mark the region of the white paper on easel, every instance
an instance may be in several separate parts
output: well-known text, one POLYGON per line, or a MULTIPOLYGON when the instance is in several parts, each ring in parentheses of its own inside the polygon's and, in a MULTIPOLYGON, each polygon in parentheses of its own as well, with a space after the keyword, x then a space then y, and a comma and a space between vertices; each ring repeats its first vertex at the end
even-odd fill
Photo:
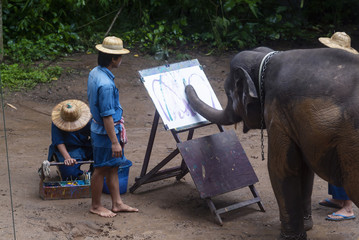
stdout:
POLYGON ((221 110, 221 106, 211 86, 200 65, 183 68, 171 71, 167 71, 164 70, 155 74, 143 77, 143 82, 155 106, 161 117, 161 118, 167 129, 178 129, 185 128, 189 126, 207 122, 207 120, 200 115, 193 111, 188 102, 185 93, 185 86, 190 84, 194 87, 200 99, 212 107, 221 110))

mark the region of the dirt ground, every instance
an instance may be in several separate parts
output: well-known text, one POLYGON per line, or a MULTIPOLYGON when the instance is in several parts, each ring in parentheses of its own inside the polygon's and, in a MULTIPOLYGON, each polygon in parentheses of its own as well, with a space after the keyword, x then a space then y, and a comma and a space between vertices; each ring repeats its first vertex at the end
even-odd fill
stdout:
MULTIPOLYGON (((176 240, 189 239, 223 240, 246 239, 257 240, 276 239, 280 231, 278 207, 269 180, 266 161, 261 161, 260 130, 252 130, 243 135, 241 125, 235 131, 259 179, 255 186, 262 200, 266 212, 261 212, 257 204, 250 205, 221 215, 223 222, 223 227, 217 224, 206 203, 200 196, 189 173, 178 182, 174 177, 140 186, 134 193, 127 193, 122 195, 125 202, 140 209, 139 213, 122 213, 111 219, 102 218, 89 213, 91 198, 63 200, 42 200, 39 196, 39 178, 37 170, 46 158, 50 139, 51 110, 58 102, 73 98, 87 101, 86 84, 89 71, 97 64, 97 54, 81 54, 65 58, 57 63, 70 71, 66 71, 57 81, 39 86, 33 90, 15 93, 4 93, 6 136, 4 130, 3 112, 0 113, 0 149, 1 153, 0 164, 0 239, 15 239, 13 234, 15 229, 17 239, 55 240, 60 239, 88 240, 95 239, 148 240, 176 240), (7 158, 10 164, 11 185, 9 181, 7 158), (11 207, 10 186, 11 186, 13 205, 11 207), (4 146, 7 139, 8 152, 4 146), (11 217, 13 206, 14 222, 11 217)), ((164 65, 166 61, 158 61, 149 56, 143 56, 135 51, 124 57, 122 65, 114 71, 116 82, 120 92, 120 101, 123 107, 129 141, 125 149, 127 158, 134 162, 130 170, 128 187, 132 186, 141 170, 155 111, 155 107, 145 88, 139 79, 138 70, 164 65)), ((339 222, 330 222, 325 220, 325 216, 334 210, 317 205, 320 200, 327 197, 327 183, 316 176, 312 201, 314 228, 308 232, 309 239, 328 240, 357 240, 359 236, 358 220, 339 222)), ((235 53, 228 53, 218 56, 208 56, 202 53, 190 53, 192 59, 197 59, 204 67, 204 71, 222 106, 226 104, 223 82, 229 71, 229 62, 235 53)), ((161 122, 157 132, 149 168, 150 169, 177 146, 171 133, 164 130, 161 122)), ((248 187, 212 198, 215 204, 219 207, 246 200, 251 197, 248 187)), ((216 133, 218 129, 212 125, 196 130, 194 138, 216 133)), ((109 208, 111 203, 109 195, 103 194, 103 203, 109 208)), ((165 167, 177 166, 181 159, 177 157, 165 167)), ((227 126, 225 130, 234 130, 234 126, 227 126)), ((170 64, 181 60, 171 59, 170 64)), ((358 208, 354 207, 355 214, 359 214, 358 208)), ((265 140, 265 154, 267 145, 265 140)))

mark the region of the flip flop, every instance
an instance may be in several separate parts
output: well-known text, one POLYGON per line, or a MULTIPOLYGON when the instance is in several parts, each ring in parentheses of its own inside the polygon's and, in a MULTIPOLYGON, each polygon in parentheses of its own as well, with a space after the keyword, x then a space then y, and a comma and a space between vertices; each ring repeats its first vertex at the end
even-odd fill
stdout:
POLYGON ((331 216, 338 216, 341 218, 333 218, 329 216, 326 217, 326 220, 332 221, 336 221, 349 220, 357 218, 354 216, 356 215, 350 216, 345 216, 341 214, 332 213, 331 216))
POLYGON ((330 201, 329 199, 325 199, 324 201, 320 202, 319 201, 319 205, 321 205, 327 207, 334 208, 338 208, 338 209, 342 208, 341 206, 337 204, 330 201))

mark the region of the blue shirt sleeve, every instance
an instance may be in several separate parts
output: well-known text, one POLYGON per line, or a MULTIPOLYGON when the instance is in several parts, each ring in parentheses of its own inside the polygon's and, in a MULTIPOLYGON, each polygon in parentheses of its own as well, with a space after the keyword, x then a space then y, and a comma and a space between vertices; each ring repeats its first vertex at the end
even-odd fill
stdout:
POLYGON ((102 86, 99 90, 99 102, 100 116, 103 117, 114 115, 116 111, 115 112, 116 105, 114 101, 117 98, 113 97, 115 96, 115 90, 117 90, 117 88, 112 87, 114 86, 104 85, 106 86, 102 86))
POLYGON ((60 144, 64 144, 65 143, 64 134, 63 136, 63 131, 62 131, 52 123, 51 130, 52 141, 52 145, 56 146, 60 144))

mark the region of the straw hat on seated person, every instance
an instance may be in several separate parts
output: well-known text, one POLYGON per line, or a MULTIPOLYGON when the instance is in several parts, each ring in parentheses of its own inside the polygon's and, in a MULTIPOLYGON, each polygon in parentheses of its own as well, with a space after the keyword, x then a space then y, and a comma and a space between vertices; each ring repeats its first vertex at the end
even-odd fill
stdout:
POLYGON ((351 47, 351 39, 349 35, 344 32, 335 32, 330 38, 324 37, 320 37, 319 40, 322 43, 327 46, 331 48, 335 48, 342 49, 355 54, 359 54, 358 53, 355 49, 351 47))
POLYGON ((52 123, 60 129, 64 131, 70 132, 77 131, 81 129, 86 126, 86 125, 90 120, 92 116, 88 105, 79 100, 71 99, 63 101, 54 107, 52 113, 52 123))

